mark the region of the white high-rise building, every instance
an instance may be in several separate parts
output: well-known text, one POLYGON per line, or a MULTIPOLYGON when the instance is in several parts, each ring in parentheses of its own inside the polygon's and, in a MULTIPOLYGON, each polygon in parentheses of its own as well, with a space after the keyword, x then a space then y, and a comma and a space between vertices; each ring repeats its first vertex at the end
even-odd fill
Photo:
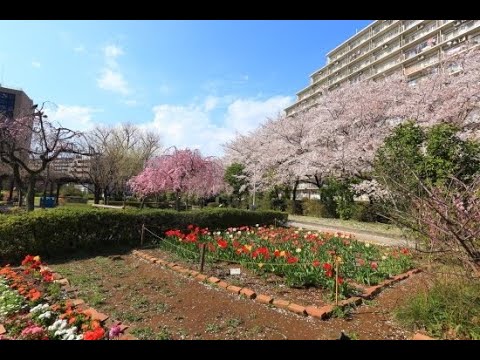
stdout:
POLYGON ((297 93, 297 99, 294 104, 285 109, 287 116, 293 115, 297 112, 309 108, 315 104, 324 87, 332 89, 346 82, 354 82, 366 79, 374 79, 380 76, 387 76, 400 69, 412 80, 423 75, 424 70, 436 64, 446 54, 450 54, 480 43, 480 20, 376 20, 327 54, 327 64, 315 72, 310 76, 311 84, 297 93))

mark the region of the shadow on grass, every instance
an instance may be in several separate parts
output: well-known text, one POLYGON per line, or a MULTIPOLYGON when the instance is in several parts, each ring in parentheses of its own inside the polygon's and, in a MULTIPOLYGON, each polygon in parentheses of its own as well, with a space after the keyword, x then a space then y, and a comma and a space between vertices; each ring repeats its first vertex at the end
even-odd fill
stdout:
POLYGON ((47 263, 53 265, 59 265, 73 261, 80 260, 84 260, 101 256, 107 257, 110 256, 118 256, 125 255, 129 254, 132 250, 137 248, 132 246, 116 246, 107 247, 93 250, 79 250, 73 253, 68 253, 46 256, 42 259, 47 263))

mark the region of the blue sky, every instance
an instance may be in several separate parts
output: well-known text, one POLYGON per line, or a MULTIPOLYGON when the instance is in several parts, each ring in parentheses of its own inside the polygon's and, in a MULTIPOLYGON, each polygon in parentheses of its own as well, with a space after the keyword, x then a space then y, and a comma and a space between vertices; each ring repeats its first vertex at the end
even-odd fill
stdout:
POLYGON ((268 116, 274 116, 295 100, 295 93, 309 84, 309 75, 325 63, 325 54, 362 28, 369 24, 372 20, 260 21, 0 21, 0 83, 4 86, 20 87, 37 103, 49 100, 57 105, 49 111, 49 117, 72 129, 87 130, 98 124, 133 123, 158 131, 162 136, 163 145, 198 148, 206 155, 222 155, 221 144, 232 138, 237 131, 243 133, 253 129, 268 116))

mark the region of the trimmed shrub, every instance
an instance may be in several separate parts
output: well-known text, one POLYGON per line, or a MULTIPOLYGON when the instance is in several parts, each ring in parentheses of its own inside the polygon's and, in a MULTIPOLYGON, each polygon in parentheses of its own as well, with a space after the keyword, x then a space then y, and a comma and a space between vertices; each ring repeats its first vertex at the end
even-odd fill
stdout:
MULTIPOLYGON (((140 239, 141 225, 145 224, 150 230, 161 236, 169 229, 177 229, 185 230, 190 223, 213 230, 244 225, 262 224, 267 225, 286 221, 288 214, 271 211, 249 211, 233 209, 210 209, 206 211, 178 212, 170 210, 141 210, 83 209, 56 209, 11 216, 0 216, 0 262, 12 262, 23 258, 26 254, 53 255, 71 252, 82 249, 93 251, 102 247, 112 245, 123 245, 132 246, 139 245, 140 239)), ((154 239, 151 235, 147 239, 154 239)))
POLYGON ((79 196, 66 196, 62 197, 59 197, 59 204, 62 205, 66 204, 67 203, 81 203, 85 204, 88 203, 88 198, 84 198, 79 196))

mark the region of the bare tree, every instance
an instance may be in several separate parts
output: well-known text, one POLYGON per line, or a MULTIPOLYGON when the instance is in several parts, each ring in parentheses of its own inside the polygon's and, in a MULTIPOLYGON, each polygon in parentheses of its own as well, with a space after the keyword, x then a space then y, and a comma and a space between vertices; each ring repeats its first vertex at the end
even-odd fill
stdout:
POLYGON ((56 125, 49 121, 44 113, 44 102, 39 110, 36 105, 31 109, 32 113, 14 119, 5 117, 0 120, 0 160, 12 169, 14 179, 17 187, 26 193, 26 203, 28 211, 32 211, 34 207, 35 184, 39 176, 44 172, 48 165, 63 153, 80 153, 79 142, 81 133, 56 125))
POLYGON ((113 192, 122 194, 124 201, 126 192, 127 180, 141 172, 147 161, 155 155, 160 148, 160 137, 158 133, 150 131, 145 131, 137 126, 128 123, 115 127, 97 127, 87 134, 87 143, 91 150, 90 166, 85 175, 91 184, 90 190, 94 195, 94 202, 99 203, 102 192, 106 201, 113 192))

